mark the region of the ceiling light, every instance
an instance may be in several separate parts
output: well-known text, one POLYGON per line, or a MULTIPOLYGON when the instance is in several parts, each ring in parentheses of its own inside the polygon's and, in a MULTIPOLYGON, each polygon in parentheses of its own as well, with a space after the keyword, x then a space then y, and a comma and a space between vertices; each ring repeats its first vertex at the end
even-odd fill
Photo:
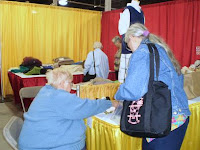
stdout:
POLYGON ((59 5, 62 5, 63 6, 68 4, 68 0, 59 0, 58 4, 59 2, 59 5))

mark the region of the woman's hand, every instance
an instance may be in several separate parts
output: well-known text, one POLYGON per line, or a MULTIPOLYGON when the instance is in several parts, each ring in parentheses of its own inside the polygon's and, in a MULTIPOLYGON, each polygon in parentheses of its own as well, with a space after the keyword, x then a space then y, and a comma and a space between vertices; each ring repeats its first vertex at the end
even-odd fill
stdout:
POLYGON ((116 108, 119 104, 119 102, 115 100, 113 101, 112 102, 112 106, 116 108))

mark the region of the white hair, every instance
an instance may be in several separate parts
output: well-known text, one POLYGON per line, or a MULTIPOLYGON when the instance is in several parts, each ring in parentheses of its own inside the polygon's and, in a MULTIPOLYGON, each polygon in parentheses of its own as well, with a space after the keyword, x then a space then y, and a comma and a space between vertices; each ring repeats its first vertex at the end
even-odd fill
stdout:
POLYGON ((100 49, 103 48, 102 43, 100 42, 94 42, 93 48, 95 49, 100 48, 100 49))
POLYGON ((57 68, 55 69, 54 69, 46 73, 46 75, 47 83, 57 88, 57 86, 61 84, 61 82, 66 81, 71 81, 73 78, 72 74, 67 70, 62 68, 57 68))
POLYGON ((178 74, 181 74, 181 68, 179 63, 176 59, 174 55, 169 47, 164 41, 163 39, 151 33, 150 33, 147 35, 144 34, 146 30, 147 32, 148 30, 144 25, 139 23, 134 23, 136 24, 132 24, 127 31, 125 37, 125 42, 128 43, 130 36, 138 37, 142 37, 144 40, 144 38, 148 38, 150 42, 155 43, 153 44, 157 44, 161 46, 162 46, 167 53, 175 69, 178 74))

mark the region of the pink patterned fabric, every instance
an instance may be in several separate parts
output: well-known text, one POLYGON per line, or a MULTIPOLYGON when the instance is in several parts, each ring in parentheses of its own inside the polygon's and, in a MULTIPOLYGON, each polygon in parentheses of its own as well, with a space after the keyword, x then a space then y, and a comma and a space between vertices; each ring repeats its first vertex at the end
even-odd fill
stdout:
MULTIPOLYGON (((175 130, 176 129, 185 123, 185 122, 187 118, 185 115, 176 115, 172 117, 171 126, 171 131, 175 130)), ((146 138, 147 142, 150 142, 154 140, 156 138, 146 138)))
POLYGON ((139 110, 140 108, 143 104, 143 98, 141 98, 137 101, 133 101, 131 105, 129 106, 130 108, 130 114, 126 116, 128 117, 129 117, 128 123, 129 122, 131 124, 137 124, 141 121, 139 119, 141 116, 141 114, 139 114, 139 110))

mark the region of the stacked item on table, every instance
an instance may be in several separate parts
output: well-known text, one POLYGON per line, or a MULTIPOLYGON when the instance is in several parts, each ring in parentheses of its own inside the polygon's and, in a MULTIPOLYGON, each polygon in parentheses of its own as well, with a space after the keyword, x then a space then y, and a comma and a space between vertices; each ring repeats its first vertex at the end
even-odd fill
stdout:
POLYGON ((23 60, 23 61, 19 67, 18 69, 14 69, 10 70, 11 72, 16 73, 24 73, 26 75, 37 75, 46 74, 47 70, 47 69, 42 67, 42 63, 39 59, 31 57, 25 57, 23 60))
POLYGON ((181 70, 182 74, 186 74, 194 72, 200 72, 200 60, 196 60, 194 64, 192 64, 188 67, 184 66, 184 68, 183 66, 181 70))
POLYGON ((196 60, 194 64, 190 65, 190 67, 188 67, 184 66, 181 70, 181 71, 184 75, 184 89, 189 100, 192 99, 193 99, 200 96, 200 60, 196 60))
POLYGON ((74 63, 74 60, 73 60, 68 57, 60 57, 53 59, 54 65, 53 64, 54 68, 57 68, 63 65, 70 65, 74 63))
POLYGON ((80 62, 74 63, 74 61, 68 57, 61 57, 54 59, 53 58, 54 64, 55 65, 47 64, 42 65, 42 63, 39 59, 31 57, 25 57, 24 59, 23 57, 23 61, 20 65, 19 68, 15 68, 10 70, 11 72, 16 73, 22 73, 26 75, 45 75, 48 70, 51 69, 59 67, 61 67, 70 71, 72 74, 77 73, 79 74, 83 74, 83 71, 82 62, 80 62))
POLYGON ((72 74, 77 74, 75 73, 83 74, 83 69, 82 65, 61 65, 60 67, 67 70, 72 74))

